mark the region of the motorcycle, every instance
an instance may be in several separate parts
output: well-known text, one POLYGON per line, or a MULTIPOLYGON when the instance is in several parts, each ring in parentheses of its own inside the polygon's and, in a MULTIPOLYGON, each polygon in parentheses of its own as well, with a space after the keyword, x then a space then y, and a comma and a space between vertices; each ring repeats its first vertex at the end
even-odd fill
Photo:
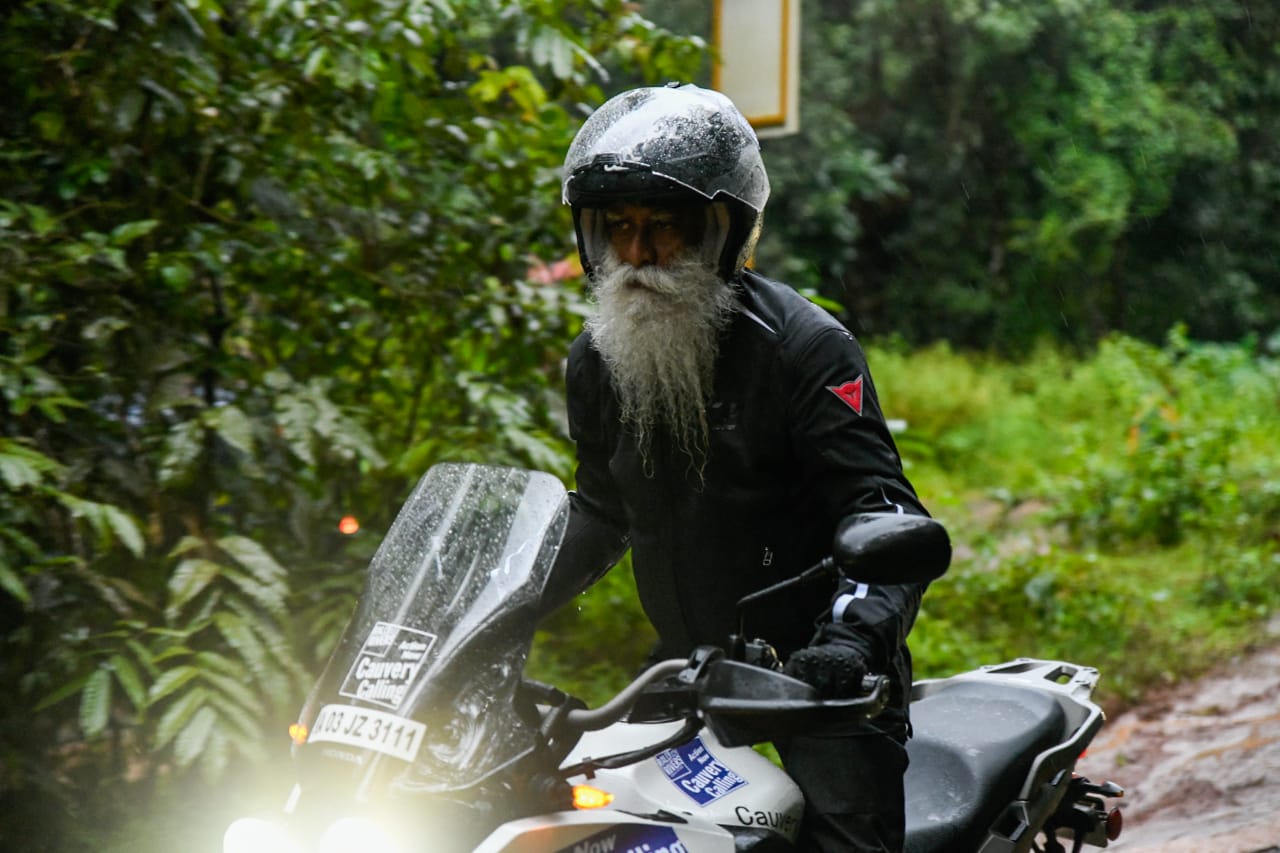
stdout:
MULTIPOLYGON (((547 473, 452 462, 428 470, 374 554, 353 616, 290 731, 297 780, 280 814, 236 820, 224 834, 224 853, 472 851, 479 853, 717 853, 794 851, 805 803, 794 781, 752 746, 789 733, 847 724, 876 715, 887 702, 887 679, 868 675, 860 697, 823 701, 809 685, 784 674, 767 644, 738 634, 725 644, 652 666, 597 709, 522 674, 541 613, 540 599, 569 516, 564 485, 547 473)), ((1102 710, 1090 700, 1097 670, 1065 662, 1024 659, 913 685, 906 797, 908 853, 1065 851, 1056 835, 1070 832, 1076 853, 1086 844, 1104 847, 1120 833, 1120 811, 1104 805, 1123 791, 1073 774, 1074 763, 1102 725, 1102 710)), ((801 575, 742 599, 741 617, 782 589, 843 574, 867 583, 924 582, 945 572, 951 556, 946 530, 931 518, 873 513, 849 519, 836 533, 832 556, 801 575)))

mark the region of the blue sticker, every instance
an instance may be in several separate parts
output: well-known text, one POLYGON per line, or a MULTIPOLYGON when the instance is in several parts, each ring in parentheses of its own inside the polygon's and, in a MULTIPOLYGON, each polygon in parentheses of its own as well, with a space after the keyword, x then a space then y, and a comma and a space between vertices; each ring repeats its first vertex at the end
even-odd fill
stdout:
POLYGON ((593 835, 568 847, 561 848, 557 853, 689 853, 686 847, 678 838, 674 830, 668 827, 645 825, 622 824, 593 835))
POLYGON ((748 781, 720 762, 707 750, 700 737, 696 737, 689 742, 658 754, 655 758, 660 768, 668 778, 698 804, 705 806, 723 797, 732 791, 747 784, 748 781))

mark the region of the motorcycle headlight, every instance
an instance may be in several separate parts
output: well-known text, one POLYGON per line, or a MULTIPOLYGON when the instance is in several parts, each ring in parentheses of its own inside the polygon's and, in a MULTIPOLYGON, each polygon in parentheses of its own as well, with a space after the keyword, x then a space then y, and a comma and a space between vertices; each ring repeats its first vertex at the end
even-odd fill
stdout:
POLYGON ((317 853, 351 853, 351 851, 370 851, 370 853, 407 853, 409 847, 385 827, 377 822, 362 818, 349 817, 340 819, 331 825, 320 838, 317 853))
POLYGON ((224 835, 223 853, 302 853, 302 849, 289 835, 283 826, 275 822, 253 818, 243 818, 232 823, 224 835))

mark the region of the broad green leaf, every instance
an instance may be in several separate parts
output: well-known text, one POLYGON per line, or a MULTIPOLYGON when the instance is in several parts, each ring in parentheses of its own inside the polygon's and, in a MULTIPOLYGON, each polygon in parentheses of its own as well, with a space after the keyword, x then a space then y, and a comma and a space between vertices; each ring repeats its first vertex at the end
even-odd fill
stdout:
POLYGON ((134 556, 141 557, 145 552, 145 543, 140 530, 133 517, 116 506, 109 504, 102 504, 102 510, 106 523, 115 534, 117 538, 134 556))
MULTIPOLYGON (((129 328, 129 322, 123 318, 115 316, 107 316, 99 318, 85 327, 81 336, 88 341, 101 341, 109 338, 116 332, 129 328)), ((74 403, 78 401, 68 401, 74 403)))
POLYGON ((168 285, 176 290, 182 290, 194 280, 194 274, 190 266, 184 263, 177 261, 163 265, 160 269, 161 279, 168 285))
MULTIPOLYGON (((158 664, 172 659, 190 656, 194 653, 192 649, 184 645, 179 644, 168 646, 154 655, 151 659, 152 664, 158 664)), ((188 635, 183 632, 184 640, 188 635)))
POLYGON ((265 648, 250 627, 249 621, 240 615, 226 611, 221 611, 214 615, 214 624, 227 642, 240 654, 251 667, 255 667, 264 658, 265 648))
POLYGON ((108 661, 108 665, 115 674, 116 680, 121 686, 136 710, 142 711, 148 704, 148 693, 134 665, 123 654, 115 654, 108 661))
POLYGON ((19 574, 14 571, 4 562, 0 560, 0 588, 15 598, 26 607, 30 607, 32 603, 31 595, 19 574))
MULTIPOLYGON (((268 704, 259 692, 252 690, 244 681, 231 676, 206 671, 204 675, 204 681, 212 689, 236 704, 250 711, 264 712, 268 704)), ((240 673, 243 680, 244 673, 240 673)))
POLYGON ((375 443, 370 435, 364 428, 354 421, 347 420, 345 428, 332 435, 334 445, 347 450, 350 458, 357 458, 365 461, 376 468, 380 468, 387 464, 376 448, 375 443))
POLYGON ((179 733, 204 704, 209 696, 204 687, 197 686, 191 690, 184 693, 167 709, 156 725, 154 745, 155 749, 162 749, 179 733))
POLYGON ((316 418, 315 410, 309 402, 297 394, 288 393, 279 395, 276 399, 275 410, 276 418, 288 447, 302 462, 309 466, 314 466, 315 460, 311 445, 312 441, 312 424, 316 418))
MULTIPOLYGON (((155 608, 156 602, 144 591, 128 579, 121 577, 107 577, 103 580, 123 599, 148 610, 155 608)), ((126 620, 133 614, 124 614, 126 620)), ((141 628, 136 628, 132 630, 141 630, 141 628)))
POLYGON ((250 755, 253 751, 247 745, 261 742, 264 712, 262 707, 247 706, 231 701, 224 695, 217 693, 211 693, 208 698, 209 702, 218 712, 222 728, 229 731, 243 752, 250 755))
POLYGON ((501 95, 508 84, 507 78, 499 72, 488 70, 481 73, 479 79, 470 89, 468 93, 471 97, 483 103, 490 103, 496 101, 501 95))
POLYGON ((41 472, 27 459, 11 454, 0 455, 0 478, 12 491, 39 484, 42 479, 41 472))
POLYGON ((109 238, 111 245, 121 247, 125 246, 137 239, 150 233, 159 225, 159 221, 154 219, 147 219, 122 224, 113 229, 109 238))
POLYGON ((252 455, 254 451, 254 441, 252 423, 239 407, 232 405, 226 405, 210 410, 207 414, 207 421, 218 436, 236 449, 248 455, 252 455))
POLYGON ((232 601, 230 606, 253 630, 256 635, 262 640, 266 647, 282 666, 295 660, 292 650, 292 646, 281 631, 279 625, 273 621, 263 619, 248 608, 247 604, 243 601, 232 601))
POLYGON ((191 764, 202 752, 209 738, 210 733, 217 722, 217 714, 208 704, 204 704, 195 713, 191 719, 181 730, 174 742, 174 756, 178 767, 185 767, 191 764))
POLYGON ((235 614, 224 611, 214 615, 214 624, 227 642, 242 658, 250 671, 261 684, 267 687, 271 677, 270 667, 266 648, 245 619, 235 614))
POLYGON ((168 557, 175 557, 183 555, 191 551, 204 547, 208 543, 204 539, 194 536, 187 535, 182 537, 179 541, 170 551, 168 557))
POLYGON ((122 273, 131 273, 132 271, 128 265, 125 254, 123 249, 114 247, 106 247, 100 249, 96 254, 86 259, 101 261, 112 267, 122 273))
POLYGON ((80 561, 76 561, 70 565, 70 573, 89 588, 96 592, 101 601, 109 606, 119 617, 128 618, 135 615, 134 609, 120 589, 116 579, 94 570, 93 566, 87 566, 80 561))
POLYGON ((257 541, 243 536, 234 535, 220 538, 217 542, 218 546, 233 557, 238 563, 252 572, 254 576, 262 580, 280 584, 283 590, 283 583, 286 578, 286 572, 257 541))
POLYGON ((239 589, 257 606, 262 608, 278 618, 285 618, 287 614, 286 603, 287 591, 282 583, 266 582, 240 571, 228 567, 223 569, 222 575, 239 589))
MULTIPOLYGON (((256 667, 255 671, 264 689, 273 701, 280 701, 290 696, 291 682, 295 687, 307 681, 308 675, 299 664, 297 655, 291 643, 273 622, 263 619, 242 600, 231 600, 229 605, 241 622, 251 630, 253 643, 261 653, 261 665, 256 667)), ((236 648, 254 665, 248 654, 254 647, 236 648)))
POLYGON ((59 227, 58 217, 46 207, 26 203, 23 207, 30 219, 33 230, 37 236, 43 238, 59 227))
POLYGON ((157 625, 148 627, 147 632, 155 636, 178 640, 186 640, 191 634, 190 630, 183 628, 175 628, 164 626, 157 625))
POLYGON ((165 612, 171 621, 175 621, 182 608, 198 596, 216 579, 221 575, 224 567, 213 561, 199 557, 183 559, 175 569, 168 582, 169 600, 165 612))
POLYGON ((455 9, 453 3, 448 0, 430 0, 432 7, 442 16, 445 21, 454 21, 458 13, 455 9))
POLYGON ((79 711, 80 726, 86 737, 93 738, 104 732, 110 719, 111 701, 111 680, 108 671, 102 668, 97 668, 87 678, 81 696, 79 711))
POLYGON ((186 421, 170 430, 166 437, 164 453, 159 466, 158 479, 162 485, 171 485, 177 481, 186 481, 203 450, 202 439, 204 430, 199 421, 186 421))
POLYGON ((550 67, 554 76, 561 81, 567 79, 573 74, 574 47, 572 42, 555 29, 548 27, 539 27, 531 45, 531 53, 536 63, 550 67))
POLYGON ((329 52, 327 47, 321 46, 311 51, 306 60, 303 67, 303 78, 310 79, 314 78, 317 73, 323 65, 328 57, 329 52))
POLYGON ((91 672, 79 676, 58 688, 43 698, 35 705, 34 710, 39 711, 46 709, 81 691, 92 674, 91 672))
POLYGON ((199 668, 188 665, 183 665, 164 671, 150 688, 148 699, 148 703, 153 705, 176 691, 200 675, 199 668))
POLYGON ((0 439, 0 477, 12 490, 39 485, 46 474, 57 474, 63 467, 47 456, 17 442, 6 439, 0 439))
POLYGON ((202 675, 207 677, 213 674, 229 675, 234 678, 242 678, 246 673, 246 668, 242 662, 228 657, 218 652, 210 651, 199 651, 194 655, 193 664, 202 668, 202 675))
POLYGON ((84 499, 65 493, 58 493, 57 498, 75 517, 85 519, 106 543, 118 540, 137 556, 141 556, 145 549, 145 544, 135 521, 121 509, 113 505, 84 499))
POLYGON ((146 672, 148 676, 154 679, 159 676, 159 671, 154 664, 152 651, 136 639, 130 639, 125 641, 125 645, 133 654, 135 658, 146 672))

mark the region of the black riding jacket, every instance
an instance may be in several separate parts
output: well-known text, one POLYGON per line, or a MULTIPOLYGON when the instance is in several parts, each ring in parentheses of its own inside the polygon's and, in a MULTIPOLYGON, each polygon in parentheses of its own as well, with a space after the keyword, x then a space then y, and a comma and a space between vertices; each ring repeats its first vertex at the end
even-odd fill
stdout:
MULTIPOLYGON (((577 447, 578 467, 569 528, 548 590, 557 605, 602 576, 630 545, 641 604, 659 634, 662 655, 683 656, 698 644, 722 645, 738 629, 735 604, 744 595, 801 572, 830 554, 836 525, 847 515, 870 510, 926 514, 907 478, 884 420, 861 346, 841 324, 790 287, 746 271, 738 277, 739 309, 722 337, 709 409, 710 443, 703 468, 655 434, 647 461, 640 457, 633 434, 622 424, 608 369, 586 332, 571 345, 567 373, 569 426, 577 447)), ((746 634, 768 640, 783 657, 812 642, 835 640, 859 646, 873 668, 897 676, 894 693, 901 704, 911 675, 905 640, 919 608, 922 585, 877 586, 832 582, 800 590, 748 614, 746 634)))

